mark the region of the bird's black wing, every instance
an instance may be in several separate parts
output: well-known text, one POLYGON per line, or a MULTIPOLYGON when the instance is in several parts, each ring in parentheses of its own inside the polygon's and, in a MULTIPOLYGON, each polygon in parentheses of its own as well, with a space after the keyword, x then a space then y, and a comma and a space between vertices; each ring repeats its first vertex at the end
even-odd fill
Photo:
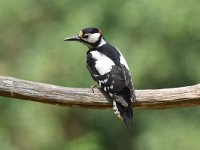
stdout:
POLYGON ((118 92, 124 89, 125 88, 129 90, 130 98, 134 99, 135 96, 134 91, 133 85, 130 72, 129 71, 124 65, 116 66, 116 65, 112 67, 112 72, 110 73, 114 76, 111 77, 111 80, 115 81, 114 90, 114 91, 118 92))
POLYGON ((111 91, 109 92, 113 92, 113 98, 115 99, 116 103, 117 110, 119 111, 121 116, 123 119, 123 120, 127 126, 130 124, 133 117, 133 112, 131 102, 133 100, 135 100, 135 95, 132 82, 131 76, 128 69, 123 65, 121 64, 120 66, 116 66, 116 65, 112 67, 112 74, 114 74, 114 76, 111 80, 115 81, 113 87, 113 91, 111 91))
POLYGON ((130 96, 131 100, 135 101, 136 99, 135 93, 132 80, 131 75, 128 69, 123 65, 121 65, 123 72, 123 74, 126 86, 129 90, 130 94, 130 96))

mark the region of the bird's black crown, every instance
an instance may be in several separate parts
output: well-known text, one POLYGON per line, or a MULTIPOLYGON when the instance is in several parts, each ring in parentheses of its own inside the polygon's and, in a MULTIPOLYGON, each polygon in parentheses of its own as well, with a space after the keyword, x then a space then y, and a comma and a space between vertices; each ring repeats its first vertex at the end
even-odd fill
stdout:
POLYGON ((100 29, 96 28, 91 28, 93 27, 89 28, 86 28, 82 30, 83 34, 92 33, 90 34, 95 33, 102 33, 100 29))

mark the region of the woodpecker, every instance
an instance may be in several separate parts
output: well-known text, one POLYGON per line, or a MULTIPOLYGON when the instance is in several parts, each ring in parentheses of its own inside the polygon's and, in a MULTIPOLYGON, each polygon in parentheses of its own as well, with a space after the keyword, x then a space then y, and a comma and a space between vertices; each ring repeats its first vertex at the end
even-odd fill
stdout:
POLYGON ((94 81, 96 81, 99 86, 103 92, 107 94, 112 100, 114 113, 121 119, 122 119, 127 126, 131 124, 133 116, 133 112, 131 102, 136 100, 136 98, 132 80, 128 65, 127 65, 126 61, 120 51, 116 48, 107 42, 103 36, 102 31, 96 28, 86 28, 81 30, 79 34, 76 36, 65 38, 64 41, 77 41, 86 45, 89 49, 86 56, 87 58, 86 64, 89 71, 94 81))

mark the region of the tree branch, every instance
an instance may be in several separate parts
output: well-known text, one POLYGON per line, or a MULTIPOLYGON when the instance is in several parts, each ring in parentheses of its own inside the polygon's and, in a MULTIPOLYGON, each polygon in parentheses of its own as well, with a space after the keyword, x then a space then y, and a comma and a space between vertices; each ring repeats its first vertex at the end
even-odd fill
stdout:
MULTIPOLYGON (((8 97, 25 100, 38 102, 58 105, 74 107, 74 106, 88 108, 98 108, 102 109, 111 107, 112 105, 108 97, 107 97, 98 90, 100 89, 94 89, 94 94, 90 88, 76 88, 64 87, 53 85, 22 80, 11 77, 0 76, 0 96, 8 97)), ((179 107, 187 107, 200 105, 200 84, 195 85, 191 86, 176 88, 161 89, 147 90, 136 90, 137 102, 134 102, 133 106, 137 108, 144 109, 159 109, 179 107)))

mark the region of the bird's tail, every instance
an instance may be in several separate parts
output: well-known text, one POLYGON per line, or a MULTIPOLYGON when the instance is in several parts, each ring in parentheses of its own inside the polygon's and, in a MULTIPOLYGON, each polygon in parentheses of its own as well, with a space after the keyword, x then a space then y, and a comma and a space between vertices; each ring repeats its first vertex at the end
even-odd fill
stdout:
POLYGON ((128 100, 126 101, 128 105, 126 105, 126 106, 122 104, 118 101, 117 100, 113 100, 113 110, 116 115, 121 119, 123 120, 127 127, 130 125, 132 125, 133 113, 131 102, 131 100, 128 100))

